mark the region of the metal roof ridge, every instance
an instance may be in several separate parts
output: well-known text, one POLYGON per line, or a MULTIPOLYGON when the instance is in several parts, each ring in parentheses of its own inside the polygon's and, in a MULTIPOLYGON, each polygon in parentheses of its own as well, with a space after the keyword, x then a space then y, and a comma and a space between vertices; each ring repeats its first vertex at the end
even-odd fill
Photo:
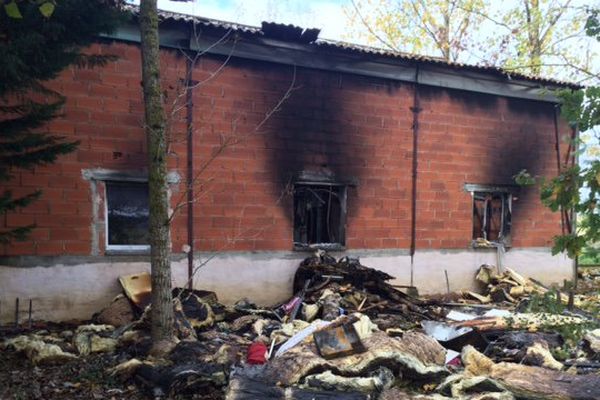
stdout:
MULTIPOLYGON (((578 83, 542 76, 536 76, 516 71, 510 71, 498 66, 481 64, 472 64, 446 60, 441 57, 432 56, 414 53, 402 52, 396 50, 325 38, 319 38, 314 42, 304 44, 310 46, 310 45, 334 48, 340 51, 352 52, 416 62, 423 62, 446 67, 501 75, 508 80, 521 79, 540 84, 547 84, 573 88, 582 88, 578 83)), ((159 9, 159 17, 176 21, 190 22, 212 27, 232 30, 264 37, 264 34, 261 27, 216 19, 190 14, 159 9)), ((139 6, 131 4, 123 5, 124 10, 134 13, 139 13, 139 6)), ((294 28, 303 28, 296 25, 272 22, 272 24, 294 28)))

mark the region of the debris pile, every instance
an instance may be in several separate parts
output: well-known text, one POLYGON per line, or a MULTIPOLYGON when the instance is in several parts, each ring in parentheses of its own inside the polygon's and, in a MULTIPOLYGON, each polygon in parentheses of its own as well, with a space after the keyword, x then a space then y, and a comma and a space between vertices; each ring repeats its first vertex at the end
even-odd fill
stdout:
MULTIPOLYGON (((473 299, 483 304, 494 303, 506 303, 516 305, 523 299, 527 299, 534 295, 546 296, 551 294, 555 295, 558 301, 565 304, 569 303, 569 296, 561 291, 548 288, 539 282, 531 278, 524 277, 512 269, 507 267, 504 272, 500 273, 496 271, 494 266, 486 265, 482 265, 479 269, 475 277, 477 282, 484 288, 481 294, 468 291, 463 292, 465 297, 473 299)), ((585 300, 585 296, 575 296, 573 302, 577 306, 581 305, 585 300)))
POLYGON ((100 355, 111 357, 111 366, 103 371, 115 382, 140 388, 145 396, 205 399, 449 399, 537 399, 541 398, 574 399, 600 398, 600 361, 600 326, 591 314, 576 307, 587 299, 581 294, 570 310, 566 308, 569 298, 509 269, 500 274, 491 266, 481 266, 476 278, 482 285, 482 293, 461 292, 455 302, 413 297, 414 288, 408 288, 406 293, 390 283, 392 277, 385 273, 362 265, 358 259, 345 257, 337 260, 324 252, 318 252, 302 262, 294 277, 294 294, 288 301, 270 308, 260 308, 245 299, 229 307, 220 303, 214 292, 175 288, 173 305, 175 314, 174 343, 165 345, 160 357, 150 351, 150 280, 147 273, 120 277, 123 293, 94 317, 93 323, 55 332, 39 332, 15 336, 4 341, 2 347, 23 354, 36 366, 59 365, 100 355), (546 300, 551 298, 562 307, 549 307, 546 300))
POLYGON ((428 306, 427 303, 412 297, 399 290, 386 281, 395 279, 387 273, 363 266, 357 258, 344 257, 338 260, 323 252, 317 252, 315 255, 304 260, 296 272, 294 280, 294 292, 298 294, 288 303, 277 309, 292 320, 297 316, 293 308, 289 313, 290 306, 295 303, 301 308, 301 318, 309 322, 316 318, 328 321, 332 320, 345 313, 359 312, 368 316, 380 327, 389 325, 395 328, 410 328, 422 320, 440 317, 440 311, 428 306))

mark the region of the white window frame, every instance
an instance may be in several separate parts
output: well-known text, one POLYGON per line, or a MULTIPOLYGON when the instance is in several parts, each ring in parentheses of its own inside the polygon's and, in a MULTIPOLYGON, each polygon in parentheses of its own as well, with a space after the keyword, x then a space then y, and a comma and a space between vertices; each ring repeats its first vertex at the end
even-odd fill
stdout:
POLYGON ((104 217, 105 237, 105 250, 109 252, 113 252, 126 253, 130 252, 133 253, 146 252, 150 251, 150 244, 126 245, 121 245, 109 244, 109 229, 108 206, 107 185, 112 182, 129 183, 148 183, 147 179, 121 179, 119 180, 115 179, 104 181, 104 211, 105 219, 104 217))
MULTIPOLYGON (((95 203, 93 208, 92 255, 98 255, 102 254, 101 247, 102 243, 99 239, 102 233, 105 235, 104 246, 104 254, 107 255, 149 254, 150 245, 108 245, 108 208, 106 192, 106 182, 117 182, 148 183, 148 174, 146 169, 138 169, 118 170, 102 168, 81 169, 83 179, 89 181, 92 193, 94 198, 100 194, 101 189, 98 185, 100 182, 104 187, 103 191, 104 197, 102 202, 95 203)), ((181 177, 177 171, 170 171, 167 176, 167 184, 175 186, 181 184, 181 177)))

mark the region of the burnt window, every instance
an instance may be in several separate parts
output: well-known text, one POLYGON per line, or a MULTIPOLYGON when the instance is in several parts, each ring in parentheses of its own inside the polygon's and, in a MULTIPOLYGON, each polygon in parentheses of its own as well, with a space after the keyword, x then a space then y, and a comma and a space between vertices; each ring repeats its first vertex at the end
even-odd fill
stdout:
POLYGON ((473 198, 473 225, 472 240, 483 239, 490 242, 501 243, 505 245, 510 245, 512 210, 512 195, 509 191, 480 190, 472 192, 473 198))
POLYGON ((294 189, 294 244, 296 248, 343 248, 345 244, 346 195, 346 186, 331 184, 295 184, 294 189))
POLYGON ((106 229, 107 249, 111 250, 128 250, 145 249, 149 248, 148 220, 149 216, 148 191, 148 184, 144 182, 119 182, 109 181, 105 183, 106 187, 106 229))

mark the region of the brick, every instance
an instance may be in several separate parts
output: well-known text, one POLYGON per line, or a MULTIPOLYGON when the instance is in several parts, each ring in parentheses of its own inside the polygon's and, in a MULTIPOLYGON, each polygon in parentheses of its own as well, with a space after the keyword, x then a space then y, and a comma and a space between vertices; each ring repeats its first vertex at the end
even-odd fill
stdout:
POLYGON ((128 99, 113 99, 107 98, 103 100, 102 109, 107 112, 128 112, 130 109, 130 103, 128 99))
POLYGON ((35 242, 46 241, 50 239, 50 230, 46 228, 42 228, 36 227, 29 233, 28 240, 35 241, 35 242))
POLYGON ((51 203, 50 204, 50 214, 55 216, 60 215, 73 215, 77 213, 76 207, 74 207, 73 203, 69 202, 61 202, 55 201, 51 203))
POLYGON ((143 116, 139 115, 127 114, 119 114, 115 116, 115 120, 116 124, 134 127, 139 127, 143 125, 143 116))
POLYGON ((25 242, 13 242, 7 247, 6 252, 7 256, 30 255, 35 254, 35 245, 33 241, 27 241, 25 242))
POLYGON ((108 85, 91 83, 89 86, 89 92, 91 96, 96 97, 100 99, 109 98, 115 98, 118 96, 118 92, 115 88, 108 85))
POLYGON ((65 175, 58 176, 53 176, 48 179, 48 186, 51 188, 60 188, 73 189, 77 187, 78 182, 82 179, 81 176, 65 175))
POLYGON ((73 107, 65 110, 65 114, 67 119, 71 121, 76 122, 88 121, 90 118, 90 114, 89 110, 82 108, 77 108, 73 107))
POLYGON ((66 241, 64 243, 65 253, 69 254, 80 255, 89 255, 91 252, 91 243, 82 241, 66 241))
POLYGON ((63 242, 57 241, 46 241, 42 242, 36 243, 36 250, 35 254, 40 255, 59 255, 64 254, 64 246, 63 242))
POLYGON ((129 86, 132 80, 133 79, 129 77, 124 75, 113 73, 103 73, 102 76, 102 82, 108 85, 115 86, 129 86))
MULTIPOLYGON (((342 177, 356 178, 360 185, 348 190, 347 248, 407 248, 410 243, 412 184, 412 85, 371 78, 313 70, 301 70, 297 77, 298 89, 256 134, 256 124, 271 110, 289 85, 289 69, 278 65, 233 59, 223 73, 194 92, 195 145, 193 154, 197 170, 220 145, 223 136, 243 139, 237 145, 228 147, 200 176, 202 183, 195 192, 200 196, 194 204, 197 250, 289 250, 292 245, 293 216, 291 196, 283 191, 288 178, 302 170, 330 170, 342 177)), ((547 177, 555 173, 552 108, 533 102, 490 97, 447 89, 423 88, 419 135, 417 207, 417 248, 466 248, 472 236, 472 198, 463 191, 463 183, 509 183, 517 166, 539 159, 530 169, 547 177), (523 149, 539 148, 533 155, 523 149)), ((119 54, 121 60, 93 70, 68 69, 52 84, 68 97, 64 118, 55 120, 45 128, 82 141, 78 152, 60 157, 56 164, 37 169, 35 173, 19 172, 13 186, 15 191, 42 189, 45 197, 17 214, 7 216, 7 224, 34 220, 40 228, 34 250, 20 246, 13 251, 22 255, 35 250, 39 255, 91 253, 92 204, 89 181, 82 180, 81 170, 94 167, 121 170, 146 168, 145 143, 139 48, 135 44, 109 43, 96 46, 104 54, 119 54)), ((547 246, 553 235, 560 231, 559 215, 545 211, 535 190, 513 203, 513 237, 515 246, 547 246)), ((168 167, 184 176, 187 166, 184 111, 171 120, 173 139, 168 167)), ((164 84, 170 99, 185 69, 185 60, 166 50, 162 52, 164 84)), ((187 240, 185 211, 176 217, 171 230, 175 251, 187 240)), ((199 80, 220 66, 223 58, 206 55, 193 73, 199 80)), ((173 204, 185 188, 182 184, 171 186, 173 204)), ((97 193, 104 193, 100 182, 97 193)))
POLYGON ((5 226, 11 228, 31 225, 35 223, 35 216, 32 214, 23 214, 12 212, 8 212, 6 215, 5 226))
POLYGON ((73 135, 75 132, 75 126, 72 120, 59 119, 55 119, 50 122, 47 126, 48 131, 58 134, 67 135, 73 135))
POLYGON ((47 186, 50 179, 53 176, 49 174, 22 173, 21 176, 21 183, 22 187, 30 187, 29 191, 32 192, 36 190, 33 188, 38 188, 42 187, 47 186))
POLYGON ((85 69, 80 68, 75 70, 74 76, 74 80, 77 81, 92 82, 96 81, 97 82, 101 81, 101 75, 99 71, 98 70, 86 69, 85 69))
POLYGON ((85 228, 74 228, 68 227, 70 228, 52 228, 49 232, 50 240, 75 240, 80 239, 83 237, 88 236, 85 228))
POLYGON ((258 239, 254 241, 254 247, 257 249, 265 250, 269 250, 292 249, 292 242, 288 240, 282 239, 258 239))
POLYGON ((100 111, 97 108, 97 111, 91 111, 90 114, 90 118, 89 122, 92 124, 110 124, 114 125, 116 123, 115 121, 115 117, 112 113, 108 113, 100 111))
POLYGON ((392 248, 390 249, 398 248, 398 239, 386 238, 382 240, 382 244, 383 248, 392 248))
POLYGON ((30 204, 26 207, 21 209, 21 213, 24 214, 48 214, 49 212, 50 206, 49 208, 49 203, 43 200, 37 200, 30 204))

